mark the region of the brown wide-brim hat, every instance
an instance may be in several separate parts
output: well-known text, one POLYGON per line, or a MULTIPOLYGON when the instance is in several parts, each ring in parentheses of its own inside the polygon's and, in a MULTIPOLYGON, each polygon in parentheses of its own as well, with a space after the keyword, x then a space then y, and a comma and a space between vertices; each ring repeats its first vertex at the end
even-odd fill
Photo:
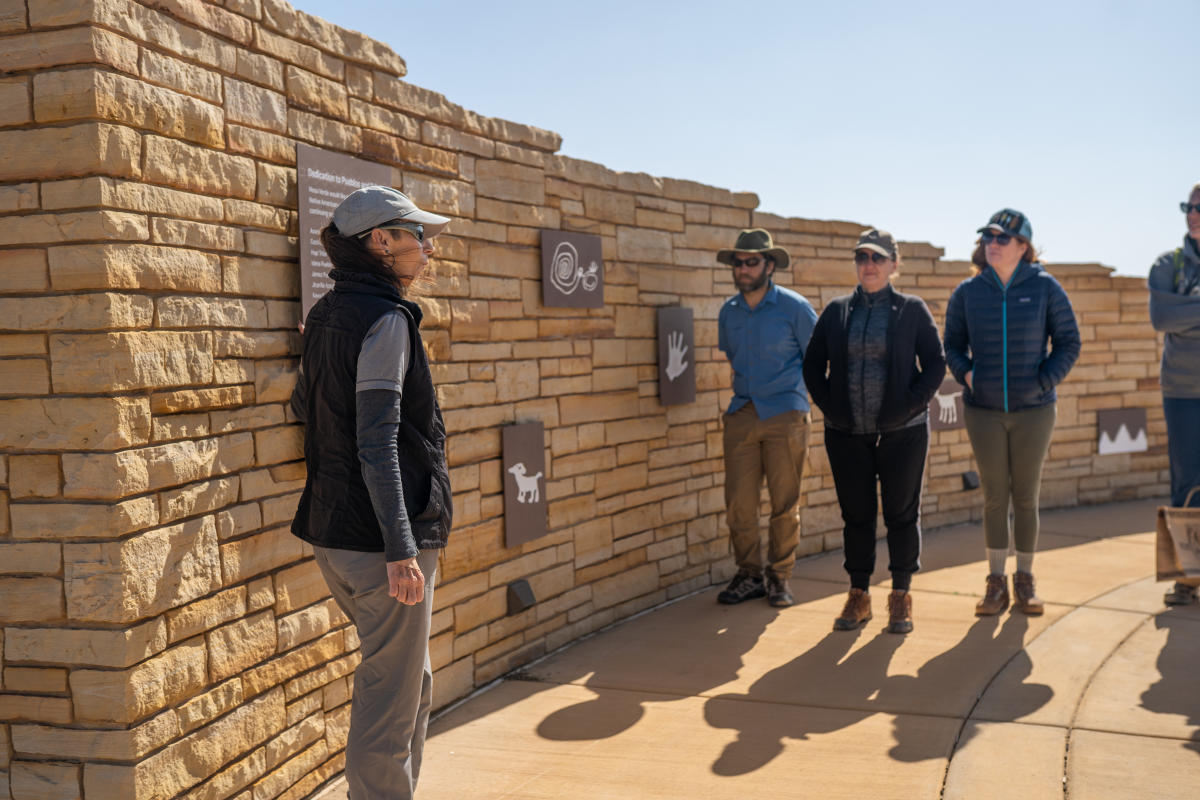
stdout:
POLYGON ((784 248, 774 246, 769 232, 764 229, 745 229, 740 232, 733 248, 719 250, 715 259, 720 263, 731 264, 731 259, 734 253, 759 253, 771 256, 779 269, 786 268, 790 265, 790 256, 784 248))

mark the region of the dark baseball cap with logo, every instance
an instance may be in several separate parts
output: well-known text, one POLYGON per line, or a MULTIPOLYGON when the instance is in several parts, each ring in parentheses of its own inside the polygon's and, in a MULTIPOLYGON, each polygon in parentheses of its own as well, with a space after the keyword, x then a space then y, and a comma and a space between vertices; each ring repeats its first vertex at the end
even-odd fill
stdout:
POLYGON ((1031 225, 1028 219, 1023 213, 1006 207, 992 215, 987 225, 977 230, 978 234, 987 231, 1008 234, 1019 238, 1026 242, 1032 242, 1032 232, 1031 225))
POLYGON ((897 256, 897 246, 891 233, 872 228, 862 233, 854 249, 855 251, 866 250, 878 253, 894 260, 897 256))

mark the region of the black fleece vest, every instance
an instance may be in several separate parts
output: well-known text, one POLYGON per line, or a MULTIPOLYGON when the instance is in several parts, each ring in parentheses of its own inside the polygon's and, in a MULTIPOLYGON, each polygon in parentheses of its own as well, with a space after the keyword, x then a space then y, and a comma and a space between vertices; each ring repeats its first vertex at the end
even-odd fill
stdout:
POLYGON ((292 526, 292 533, 317 546, 347 550, 383 552, 384 544, 371 500, 361 473, 356 440, 356 370, 359 353, 366 334, 382 315, 400 309, 408 320, 411 346, 409 367, 403 384, 398 445, 404 499, 416 543, 420 549, 437 549, 446 545, 452 521, 451 491, 445 455, 445 429, 419 330, 422 313, 418 305, 402 298, 392 286, 374 276, 333 269, 334 286, 312 309, 305 322, 302 379, 306 381, 307 394, 305 439, 306 483, 292 526))

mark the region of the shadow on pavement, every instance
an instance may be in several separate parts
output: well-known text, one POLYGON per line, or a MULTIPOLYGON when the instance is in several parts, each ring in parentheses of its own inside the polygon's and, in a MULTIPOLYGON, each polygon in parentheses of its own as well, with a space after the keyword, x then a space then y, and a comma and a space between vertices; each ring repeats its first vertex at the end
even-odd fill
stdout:
POLYGON ((1200 755, 1200 696, 1200 617, 1195 614, 1185 615, 1190 609, 1182 611, 1173 609, 1158 614, 1155 619, 1155 628, 1167 631, 1167 640, 1157 658, 1156 665, 1161 678, 1141 694, 1142 707, 1152 712, 1186 717, 1187 724, 1193 728, 1192 741, 1184 746, 1200 755))

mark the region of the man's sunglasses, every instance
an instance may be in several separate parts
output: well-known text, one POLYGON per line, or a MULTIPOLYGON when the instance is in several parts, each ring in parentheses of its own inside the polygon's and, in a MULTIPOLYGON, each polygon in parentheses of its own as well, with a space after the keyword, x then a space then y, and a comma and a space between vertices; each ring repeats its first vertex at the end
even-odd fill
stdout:
POLYGON ((981 234, 981 242, 984 244, 990 244, 994 241, 1001 246, 1007 246, 1014 237, 1006 233, 995 233, 990 231, 986 231, 981 234))
POLYGON ((730 265, 735 268, 745 266, 753 268, 758 266, 763 260, 760 256, 752 256, 745 259, 741 259, 736 256, 730 256, 730 265))
MULTIPOLYGON (((376 226, 377 228, 387 230, 402 230, 407 232, 414 236, 420 244, 424 242, 424 229, 422 224, 399 221, 393 221, 376 226)), ((370 230, 359 235, 364 238, 370 234, 370 230)))
POLYGON ((1200 203, 1194 204, 1190 204, 1186 202, 1180 202, 1180 208, 1185 214, 1191 212, 1189 211, 1194 210, 1200 213, 1200 203))
POLYGON ((876 264, 882 264, 888 261, 889 257, 883 254, 876 252, 856 251, 854 255, 854 260, 856 265, 865 265, 868 261, 872 261, 876 264))

